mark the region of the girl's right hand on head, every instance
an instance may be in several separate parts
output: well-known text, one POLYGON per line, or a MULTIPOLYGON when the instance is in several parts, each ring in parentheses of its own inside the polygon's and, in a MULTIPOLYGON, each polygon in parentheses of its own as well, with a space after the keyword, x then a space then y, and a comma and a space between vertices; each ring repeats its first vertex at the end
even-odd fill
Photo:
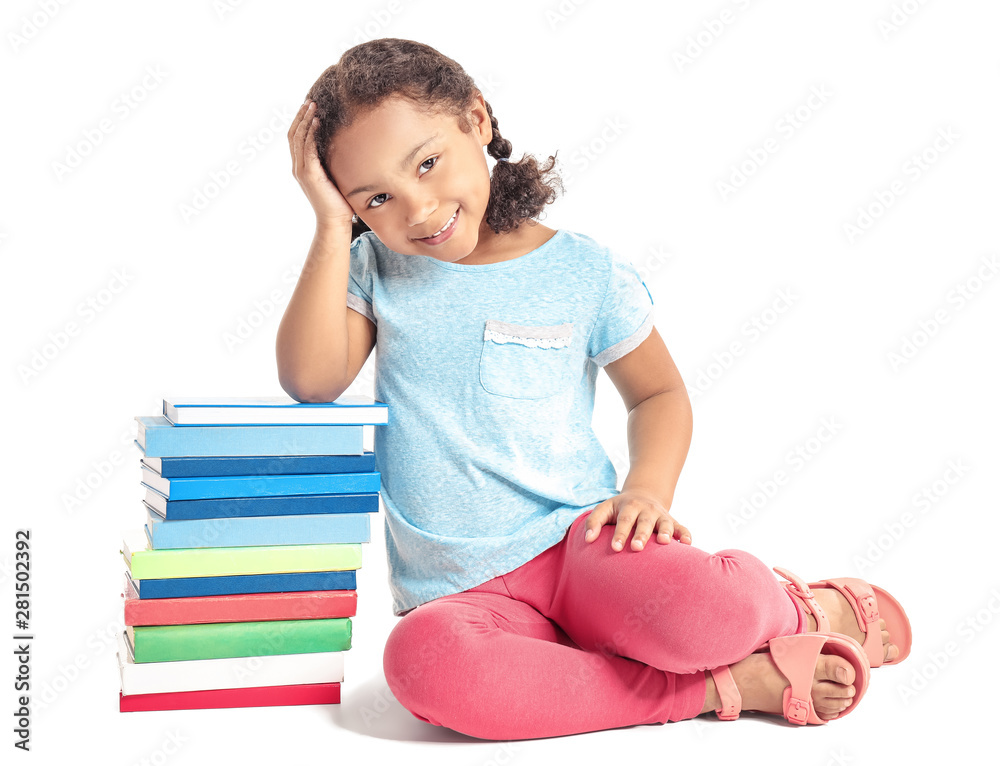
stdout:
POLYGON ((293 165, 293 174, 303 190, 315 212, 318 225, 327 224, 344 224, 351 225, 354 212, 350 205, 327 175, 319 160, 315 139, 315 132, 318 122, 315 117, 315 102, 308 101, 300 107, 288 131, 288 136, 293 165))

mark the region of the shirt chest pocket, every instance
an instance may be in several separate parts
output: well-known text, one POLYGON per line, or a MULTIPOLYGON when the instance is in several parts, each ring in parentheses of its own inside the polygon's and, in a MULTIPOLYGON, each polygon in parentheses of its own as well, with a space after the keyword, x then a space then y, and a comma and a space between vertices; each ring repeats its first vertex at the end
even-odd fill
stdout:
POLYGON ((547 326, 525 326, 493 320, 486 320, 480 366, 480 380, 485 390, 493 394, 514 398, 539 399, 551 396, 565 389, 570 382, 572 323, 547 326))

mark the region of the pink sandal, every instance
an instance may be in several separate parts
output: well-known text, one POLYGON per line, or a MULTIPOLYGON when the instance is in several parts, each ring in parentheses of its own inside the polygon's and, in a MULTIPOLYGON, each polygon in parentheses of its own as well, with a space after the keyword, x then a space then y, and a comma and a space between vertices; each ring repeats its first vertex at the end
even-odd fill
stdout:
POLYGON ((897 600, 884 590, 857 578, 836 578, 808 584, 787 570, 775 566, 773 570, 790 582, 783 583, 787 591, 802 602, 807 612, 815 617, 817 624, 817 632, 829 633, 831 629, 829 620, 815 599, 811 589, 820 588, 835 588, 844 596, 853 608, 859 627, 864 636, 863 647, 867 654, 871 667, 898 664, 908 657, 912 643, 912 630, 905 612, 897 600), (899 655, 892 660, 885 661, 880 629, 878 625, 880 619, 884 619, 892 642, 899 649, 899 655))
MULTIPOLYGON (((769 651, 773 662, 790 683, 784 690, 782 701, 783 715, 790 723, 798 725, 829 723, 817 716, 810 692, 820 654, 834 654, 848 660, 854 668, 856 677, 853 684, 856 692, 851 704, 839 714, 838 718, 844 716, 855 708, 867 689, 870 677, 869 664, 866 654, 859 643, 850 637, 840 634, 806 633, 771 639, 760 651, 769 651)), ((721 720, 736 720, 741 712, 742 699, 728 666, 722 666, 711 671, 723 706, 715 711, 721 720)))

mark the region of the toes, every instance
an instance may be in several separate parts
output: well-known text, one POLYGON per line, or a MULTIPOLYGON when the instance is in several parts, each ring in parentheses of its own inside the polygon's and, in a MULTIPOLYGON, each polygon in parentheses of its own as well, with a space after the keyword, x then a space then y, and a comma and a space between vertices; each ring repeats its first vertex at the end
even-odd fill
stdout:
POLYGON ((821 655, 817 664, 816 681, 827 681, 846 686, 855 683, 855 672, 853 666, 847 660, 835 655, 821 655))
POLYGON ((839 702, 845 699, 849 701, 855 694, 857 689, 852 685, 845 685, 823 681, 815 683, 813 687, 813 696, 817 699, 824 699, 833 700, 839 702))

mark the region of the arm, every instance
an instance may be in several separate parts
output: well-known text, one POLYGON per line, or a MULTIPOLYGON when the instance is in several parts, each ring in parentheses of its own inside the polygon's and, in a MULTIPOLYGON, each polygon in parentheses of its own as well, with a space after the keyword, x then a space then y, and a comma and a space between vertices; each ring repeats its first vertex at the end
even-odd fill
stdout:
POLYGON ((617 519, 617 527, 612 543, 614 550, 621 550, 634 523, 633 550, 641 549, 652 531, 659 526, 658 542, 666 543, 675 535, 683 542, 690 542, 690 533, 671 518, 669 513, 676 484, 688 452, 692 430, 691 406, 682 378, 655 327, 650 334, 637 348, 604 368, 622 397, 628 413, 628 437, 630 468, 620 494, 595 507, 586 523, 588 541, 596 538, 601 526, 617 519))
POLYGON ((319 160, 315 140, 315 105, 308 101, 300 109, 288 131, 288 137, 294 175, 312 205, 317 221, 314 239, 294 292, 285 311, 277 334, 276 349, 279 383, 288 394, 299 401, 323 402, 337 399, 356 377, 375 344, 375 326, 370 320, 346 307, 353 210, 326 174, 319 160))
POLYGON ((347 307, 346 300, 350 253, 351 231, 348 222, 338 226, 318 226, 312 245, 295 289, 282 318, 277 334, 276 351, 279 382, 287 394, 300 401, 332 401, 339 397, 355 378, 375 345, 375 326, 370 320, 347 307))

